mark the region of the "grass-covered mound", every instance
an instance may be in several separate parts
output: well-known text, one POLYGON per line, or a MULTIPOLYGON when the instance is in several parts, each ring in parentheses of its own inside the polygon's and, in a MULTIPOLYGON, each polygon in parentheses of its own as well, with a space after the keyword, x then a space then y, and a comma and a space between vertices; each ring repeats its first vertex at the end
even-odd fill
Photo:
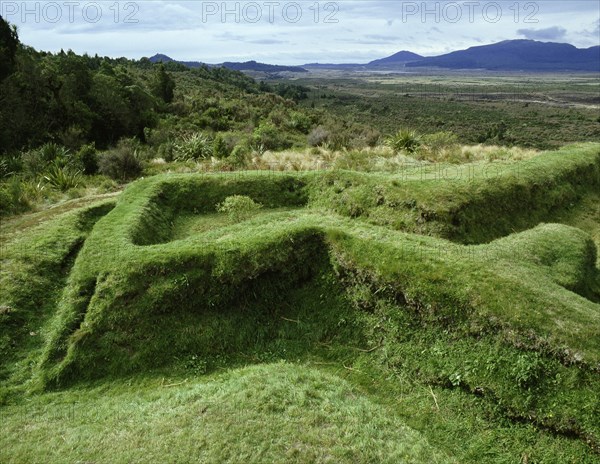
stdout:
POLYGON ((405 425, 397 416, 390 416, 385 408, 371 401, 341 378, 306 366, 277 363, 234 370, 209 380, 182 381, 173 386, 156 380, 121 386, 107 397, 105 389, 97 388, 35 399, 23 415, 22 410, 9 407, 4 411, 3 432, 0 441, 0 460, 5 463, 79 462, 116 463, 148 462, 209 463, 254 463, 277 462, 304 463, 329 462, 353 464, 358 462, 403 463, 449 463, 455 461, 429 444, 423 436, 405 425), (49 436, 57 437, 41 457, 38 444, 49 436))
POLYGON ((114 200, 103 200, 75 210, 66 212, 46 218, 38 219, 40 225, 21 224, 19 228, 26 230, 18 234, 12 233, 9 228, 3 229, 0 251, 0 355, 2 359, 0 366, 0 379, 5 380, 15 369, 13 362, 20 358, 29 358, 24 364, 35 362, 33 351, 42 345, 40 330, 46 320, 55 313, 56 305, 78 252, 98 219, 109 212, 115 205, 114 200))
MULTIPOLYGON (((536 445, 534 455, 549 456, 561 442, 565 459, 588 457, 587 450, 600 450, 600 313, 596 246, 589 234, 567 225, 545 224, 501 238, 513 218, 519 230, 564 214, 574 201, 597 191, 598 145, 587 145, 536 157, 537 168, 517 177, 518 167, 509 166, 488 184, 480 179, 451 184, 412 180, 400 184, 391 176, 345 172, 298 174, 253 173, 224 175, 164 175, 137 182, 123 192, 115 208, 94 225, 61 285, 65 287, 40 330, 44 345, 19 363, 9 383, 24 383, 29 388, 64 388, 83 381, 123 379, 148 372, 191 372, 193 376, 242 364, 278 360, 307 360, 383 378, 393 387, 410 379, 409 397, 425 387, 439 410, 438 396, 447 396, 446 390, 460 392, 458 398, 449 394, 452 435, 458 433, 460 411, 466 406, 470 420, 483 414, 495 437, 503 433, 497 421, 536 427, 536 432, 519 429, 510 457, 528 433, 565 436, 569 445, 554 437, 545 451, 536 445), (216 214, 217 207, 234 194, 247 196, 262 207, 236 217, 216 214), (521 191, 524 202, 492 204, 487 212, 482 204, 492 192, 507 201, 521 191), (422 219, 425 204, 436 204, 443 213, 422 219), (438 234, 469 243, 498 238, 486 244, 465 245, 434 236, 438 234), (360 209, 353 212, 340 207, 358 201, 360 209), (403 232, 398 229, 425 231, 429 236, 403 232), (543 194, 537 193, 539 184, 547 186, 543 194), (383 198, 372 203, 373 194, 383 198)), ((460 451, 459 442, 445 441, 442 446, 468 461, 482 455, 460 451)), ((472 430, 474 447, 484 442, 485 430, 472 430)), ((368 386, 381 394, 378 380, 368 386)), ((446 427, 435 417, 433 429, 446 427)), ((417 428, 427 435, 425 424, 417 428)), ((67 240, 59 246, 69 249, 67 240)))
POLYGON ((513 163, 487 163, 460 165, 433 165, 429 167, 409 167, 395 174, 369 174, 353 172, 332 172, 321 177, 315 184, 313 201, 346 216, 367 218, 372 223, 421 234, 434 235, 465 243, 482 243, 520 230, 524 230, 553 217, 558 211, 578 202, 582 195, 594 190, 600 190, 600 144, 579 144, 566 147, 556 152, 549 152, 529 160, 513 163))

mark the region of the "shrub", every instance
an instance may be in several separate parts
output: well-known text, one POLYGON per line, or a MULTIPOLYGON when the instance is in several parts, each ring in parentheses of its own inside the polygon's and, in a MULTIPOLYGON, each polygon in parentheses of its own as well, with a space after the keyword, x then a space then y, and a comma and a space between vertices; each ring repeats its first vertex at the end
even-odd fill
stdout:
POLYGON ((362 130, 357 138, 357 141, 360 146, 365 146, 373 148, 378 145, 381 137, 381 133, 377 130, 372 128, 367 127, 362 130))
POLYGON ((85 138, 86 130, 76 125, 74 125, 67 128, 67 129, 60 133, 60 140, 63 145, 71 150, 78 150, 85 142, 85 138))
POLYGON ((307 138, 307 142, 311 147, 322 146, 328 142, 330 135, 329 131, 328 131, 322 126, 318 126, 312 130, 309 134, 307 138))
POLYGON ((91 144, 85 145, 78 151, 76 156, 78 163, 81 167, 82 170, 85 175, 93 175, 97 173, 99 168, 98 163, 98 157, 97 152, 95 146, 95 142, 91 144))
POLYGON ((20 156, 9 156, 4 158, 0 159, 0 179, 9 177, 22 170, 22 160, 20 156))
POLYGON ((419 136, 415 131, 402 129, 395 134, 391 136, 387 139, 387 145, 391 147, 396 153, 403 151, 405 151, 411 154, 416 152, 421 145, 421 141, 419 136))
POLYGON ((212 155, 213 149, 212 144, 208 137, 201 133, 195 133, 183 137, 179 142, 175 144, 175 158, 178 160, 188 160, 192 159, 194 160, 207 158, 212 155))
POLYGON ((458 138, 454 133, 447 131, 443 132, 439 132, 422 136, 421 140, 422 144, 419 153, 419 158, 426 159, 433 161, 445 161, 453 163, 459 163, 465 161, 466 158, 463 156, 458 143, 458 138))
POLYGON ((42 159, 44 162, 49 163, 58 160, 63 165, 67 163, 68 156, 70 151, 66 148, 58 145, 58 144, 51 142, 44 145, 38 149, 42 159))
POLYGON ((302 113, 298 112, 293 112, 289 120, 288 125, 290 128, 298 131, 304 134, 308 134, 311 126, 311 119, 306 115, 302 113))
POLYGON ((242 220, 254 212, 262 208, 261 204, 257 203, 248 196, 235 195, 227 197, 222 203, 217 205, 217 211, 229 215, 229 217, 236 221, 242 220))
POLYGON ((175 157, 175 146, 172 142, 168 141, 161 144, 158 149, 157 153, 158 157, 163 159, 167 162, 172 162, 175 157))
POLYGON ((120 143, 116 148, 108 152, 102 154, 99 159, 99 172, 115 180, 123 181, 138 177, 142 172, 143 168, 141 163, 136 155, 136 151, 130 146, 120 143))
POLYGON ((229 148, 227 144, 221 135, 218 135, 213 142, 213 156, 218 159, 223 159, 229 156, 230 152, 229 148))
POLYGON ((428 149, 435 153, 438 153, 445 149, 456 147, 458 144, 458 139, 457 135, 452 132, 448 131, 441 132, 437 132, 432 134, 427 134, 422 136, 421 140, 424 145, 428 147, 428 149))
POLYGON ((57 144, 50 142, 34 150, 30 150, 21 154, 21 161, 25 174, 31 177, 36 177, 44 173, 48 168, 51 163, 55 163, 62 167, 69 165, 75 168, 77 160, 76 156, 71 156, 70 151, 66 148, 57 144))
POLYGON ((263 122, 254 130, 253 137, 254 146, 260 146, 264 147, 264 150, 282 150, 290 147, 291 145, 282 133, 283 132, 273 124, 268 122, 267 123, 263 122))
POLYGON ((343 129, 341 129, 333 132, 330 136, 328 141, 327 146, 330 150, 336 151, 340 151, 352 148, 352 138, 349 132, 343 129))
POLYGON ((249 164, 251 160, 249 148, 243 144, 235 146, 227 160, 234 168, 239 169, 246 168, 249 164))
POLYGON ((0 184, 0 215, 12 214, 24 211, 30 208, 30 202, 26 194, 22 180, 18 177, 15 176, 10 178, 7 182, 0 184))
POLYGON ((25 174, 30 177, 36 177, 42 173, 47 166, 48 163, 44 160, 40 151, 38 150, 28 150, 30 151, 23 152, 21 156, 21 161, 23 168, 25 174))

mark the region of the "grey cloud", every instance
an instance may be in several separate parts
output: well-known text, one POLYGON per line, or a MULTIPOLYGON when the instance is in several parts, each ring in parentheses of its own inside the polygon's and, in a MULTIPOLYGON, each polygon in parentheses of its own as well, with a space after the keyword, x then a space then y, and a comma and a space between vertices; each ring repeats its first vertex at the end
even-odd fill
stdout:
POLYGON ((283 44, 288 43, 290 42, 284 40, 270 39, 256 39, 254 40, 248 40, 247 43, 260 44, 264 45, 279 44, 283 44))
POLYGON ((529 39, 536 40, 559 40, 564 39, 567 32, 566 29, 558 26, 554 26, 549 28, 539 29, 518 29, 517 33, 529 39))
POLYGON ((597 39, 600 43, 600 19, 594 23, 592 27, 595 27, 591 31, 586 29, 581 33, 584 35, 593 38, 597 39))
POLYGON ((364 36, 367 40, 372 41, 368 43, 394 43, 398 41, 398 37, 396 36, 388 35, 370 34, 368 34, 364 36))
POLYGON ((215 38, 221 41, 241 41, 243 42, 248 40, 249 39, 245 36, 241 35, 233 34, 229 32, 219 34, 215 35, 215 38))

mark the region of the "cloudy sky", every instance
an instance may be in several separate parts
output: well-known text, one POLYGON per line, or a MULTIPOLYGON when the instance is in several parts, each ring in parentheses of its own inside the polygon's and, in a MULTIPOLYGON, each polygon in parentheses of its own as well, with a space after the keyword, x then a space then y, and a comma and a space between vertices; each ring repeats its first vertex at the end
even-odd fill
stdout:
POLYGON ((600 3, 594 0, 574 1, 480 1, 434 2, 389 0, 292 1, 133 1, 82 1, 30 2, 1 0, 0 15, 18 27, 21 41, 38 49, 52 51, 71 49, 79 53, 84 53, 135 58, 163 53, 180 60, 195 60, 209 63, 255 60, 270 63, 284 64, 364 62, 390 55, 401 50, 408 50, 425 55, 435 55, 472 46, 519 38, 572 43, 579 47, 600 45, 600 3))

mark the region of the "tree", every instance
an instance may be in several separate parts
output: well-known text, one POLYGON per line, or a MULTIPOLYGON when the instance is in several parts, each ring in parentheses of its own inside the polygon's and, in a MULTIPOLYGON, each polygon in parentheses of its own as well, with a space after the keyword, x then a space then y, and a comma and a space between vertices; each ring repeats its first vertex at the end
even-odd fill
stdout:
POLYGON ((161 62, 157 68, 157 70, 153 87, 153 94, 157 97, 161 99, 166 103, 172 103, 174 96, 175 83, 171 77, 167 72, 163 64, 161 62))
POLYGON ((0 81, 1 81, 13 72, 15 61, 15 57, 19 42, 16 26, 12 26, 0 16, 0 81))

